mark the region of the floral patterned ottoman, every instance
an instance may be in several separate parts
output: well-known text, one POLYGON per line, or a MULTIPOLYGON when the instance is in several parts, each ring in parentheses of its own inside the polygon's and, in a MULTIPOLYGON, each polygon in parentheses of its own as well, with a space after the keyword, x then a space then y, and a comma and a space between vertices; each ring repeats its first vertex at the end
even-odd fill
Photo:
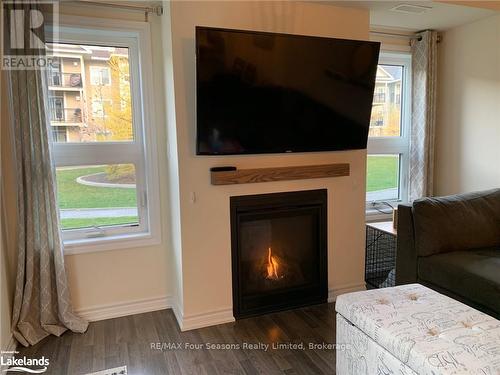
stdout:
POLYGON ((500 321, 450 298, 418 284, 411 284, 396 287, 344 294, 338 297, 336 302, 337 320, 337 343, 342 349, 342 344, 346 344, 346 349, 337 351, 336 369, 338 375, 389 374, 407 375, 411 374, 428 375, 449 374, 500 375, 500 321))

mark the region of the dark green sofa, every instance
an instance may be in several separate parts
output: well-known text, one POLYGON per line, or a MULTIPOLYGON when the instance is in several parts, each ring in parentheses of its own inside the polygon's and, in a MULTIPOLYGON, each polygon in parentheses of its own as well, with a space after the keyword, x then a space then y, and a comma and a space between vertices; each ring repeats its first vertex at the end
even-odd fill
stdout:
POLYGON ((396 285, 418 282, 500 319, 500 188, 486 191, 434 198, 425 198, 414 201, 413 205, 398 205, 398 231, 396 265, 396 285))

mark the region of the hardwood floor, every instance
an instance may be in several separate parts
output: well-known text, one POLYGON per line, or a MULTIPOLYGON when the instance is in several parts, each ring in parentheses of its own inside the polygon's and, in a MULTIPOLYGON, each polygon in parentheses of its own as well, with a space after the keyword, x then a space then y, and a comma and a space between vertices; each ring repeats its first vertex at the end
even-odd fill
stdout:
POLYGON ((331 344, 335 342, 335 316, 333 304, 326 304, 241 320, 232 323, 184 332, 180 332, 171 309, 90 323, 88 331, 84 334, 66 333, 59 338, 49 337, 33 347, 21 349, 19 355, 35 358, 43 355, 50 360, 50 365, 46 374, 64 374, 77 375, 127 365, 129 375, 170 374, 270 374, 335 374, 335 353, 333 349, 308 348, 309 343, 327 343, 331 344), (257 344, 290 343, 303 344, 306 349, 252 349, 243 347, 245 343, 257 344), (232 349, 228 350, 206 348, 206 344, 232 344, 232 349), (196 349, 186 349, 185 345, 201 346, 196 349), (181 346, 167 348, 176 344, 181 346))

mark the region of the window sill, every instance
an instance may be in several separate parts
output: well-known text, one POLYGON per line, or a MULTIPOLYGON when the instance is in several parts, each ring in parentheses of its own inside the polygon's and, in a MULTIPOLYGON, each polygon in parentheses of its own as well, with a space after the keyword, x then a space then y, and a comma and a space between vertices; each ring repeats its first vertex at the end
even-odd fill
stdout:
POLYGON ((156 245, 160 244, 161 240, 158 236, 154 236, 150 233, 138 233, 136 234, 122 235, 94 238, 71 240, 67 240, 63 241, 64 245, 64 255, 71 255, 96 252, 118 250, 156 245))
MULTIPOLYGON (((376 204, 373 202, 367 202, 366 205, 365 216, 365 220, 367 223, 369 222, 392 221, 393 216, 393 212, 382 212, 376 208, 376 204)), ((394 208, 398 208, 396 207, 403 201, 396 200, 387 202, 394 208)), ((380 207, 380 209, 386 211, 390 208, 386 205, 380 207)))

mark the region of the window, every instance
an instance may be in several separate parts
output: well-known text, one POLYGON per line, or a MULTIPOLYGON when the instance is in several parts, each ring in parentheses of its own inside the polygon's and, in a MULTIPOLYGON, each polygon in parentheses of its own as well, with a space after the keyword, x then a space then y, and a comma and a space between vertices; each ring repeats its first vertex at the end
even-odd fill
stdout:
POLYGON ((52 130, 52 134, 53 142, 66 142, 67 140, 67 130, 65 126, 61 126, 63 127, 54 127, 52 130))
POLYGON ((60 58, 54 58, 53 62, 52 63, 49 67, 48 77, 49 83, 49 85, 54 86, 60 86, 61 84, 61 63, 60 58))
POLYGON ((158 186, 155 161, 154 126, 145 126, 151 121, 152 105, 147 88, 151 87, 150 64, 147 28, 135 25, 124 31, 100 29, 93 25, 87 26, 89 20, 76 18, 78 26, 60 26, 59 39, 48 44, 48 53, 57 56, 61 66, 72 73, 85 77, 78 88, 57 88, 57 95, 52 94, 50 103, 57 120, 61 117, 61 106, 67 105, 73 114, 78 112, 80 123, 72 123, 65 127, 65 131, 51 123, 56 169, 57 195, 62 233, 66 251, 72 252, 93 251, 144 245, 158 242, 159 233, 158 206, 158 186), (75 58, 82 62, 75 65, 75 58))
POLYGON ((385 103, 386 99, 385 95, 386 91, 386 87, 385 87, 382 85, 377 85, 375 89, 373 102, 376 103, 385 103))
MULTIPOLYGON (((99 86, 110 86, 111 84, 111 78, 110 69, 109 67, 91 66, 90 69, 90 80, 92 85, 99 86)), ((98 48, 97 46, 94 47, 98 48)))
POLYGON ((60 122, 64 121, 64 96, 58 95, 56 96, 50 96, 49 99, 49 109, 50 117, 51 121, 55 121, 60 122))
POLYGON ((389 202, 407 201, 409 136, 410 124, 410 99, 411 91, 410 82, 411 58, 409 54, 381 53, 377 73, 369 132, 367 168, 367 200, 369 209, 374 207, 381 202, 389 202))

